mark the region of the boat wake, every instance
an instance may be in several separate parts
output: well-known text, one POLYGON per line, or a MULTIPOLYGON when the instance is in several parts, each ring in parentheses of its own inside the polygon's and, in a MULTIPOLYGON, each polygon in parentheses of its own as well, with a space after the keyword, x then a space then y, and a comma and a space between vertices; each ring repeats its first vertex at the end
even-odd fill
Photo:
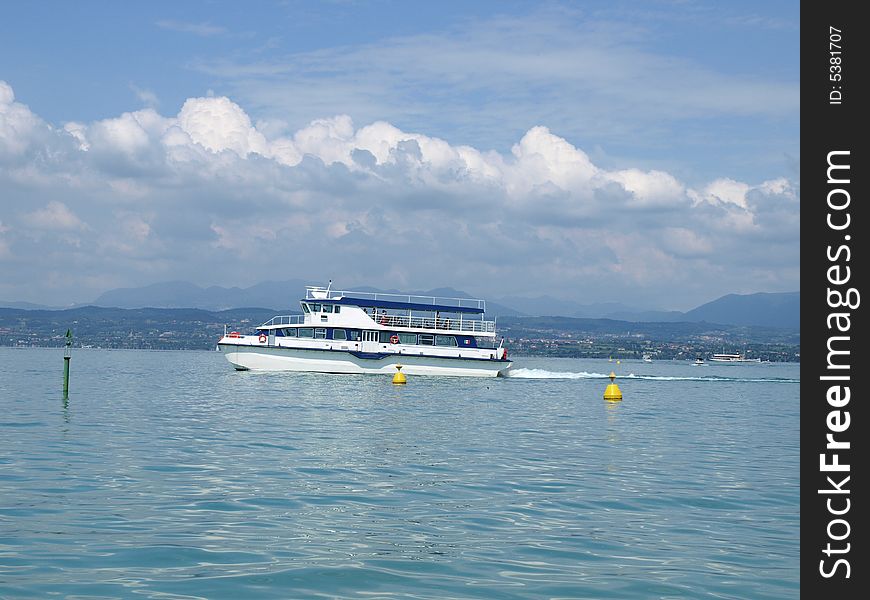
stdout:
MULTIPOLYGON (((714 376, 674 376, 652 375, 637 375, 632 373, 625 375, 618 375, 616 379, 632 379, 662 381, 699 381, 722 382, 742 382, 793 383, 800 383, 800 379, 788 378, 749 378, 714 376)), ((510 378, 523 379, 609 379, 609 374, 582 371, 578 372, 563 372, 540 369, 519 368, 507 370, 506 376, 510 378)))
POLYGON ((511 378, 534 379, 587 379, 608 378, 608 376, 600 373, 578 372, 557 372, 539 369, 518 368, 520 369, 509 369, 505 375, 511 378))

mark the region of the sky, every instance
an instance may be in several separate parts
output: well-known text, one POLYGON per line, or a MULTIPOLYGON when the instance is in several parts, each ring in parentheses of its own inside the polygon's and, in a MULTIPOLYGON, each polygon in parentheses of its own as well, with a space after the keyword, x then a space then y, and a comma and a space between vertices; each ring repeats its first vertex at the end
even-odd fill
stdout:
POLYGON ((262 1, 125 2, 7 2, 0 25, 0 299, 58 306, 90 301, 109 289, 183 279, 202 286, 247 287, 266 280, 304 279, 316 284, 410 290, 452 287, 484 298, 549 296, 581 303, 617 302, 645 309, 687 310, 728 293, 782 292, 800 290, 799 2, 670 1, 536 2, 262 1))

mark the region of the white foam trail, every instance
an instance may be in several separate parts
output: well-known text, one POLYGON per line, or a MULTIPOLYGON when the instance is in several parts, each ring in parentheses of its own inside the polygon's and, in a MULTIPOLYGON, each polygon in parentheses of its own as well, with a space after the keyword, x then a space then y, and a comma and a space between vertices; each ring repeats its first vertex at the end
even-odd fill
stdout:
POLYGON ((755 383, 759 382, 778 383, 799 383, 800 379, 784 378, 746 378, 715 376, 667 376, 645 375, 635 375, 634 373, 622 376, 622 378, 629 379, 655 380, 664 381, 700 381, 723 382, 751 382, 755 383))
POLYGON ((507 376, 513 378, 542 379, 589 379, 606 378, 609 376, 601 373, 577 372, 557 372, 539 369, 518 368, 520 369, 511 369, 507 372, 507 376))
MULTIPOLYGON (((616 379, 631 379, 665 381, 698 381, 721 382, 758 382, 781 383, 799 383, 800 379, 780 378, 740 378, 716 376, 675 376, 653 375, 638 375, 631 373, 626 375, 618 375, 616 379)), ((591 372, 559 372, 540 369, 519 368, 508 370, 506 377, 522 379, 609 379, 609 374, 591 372)))

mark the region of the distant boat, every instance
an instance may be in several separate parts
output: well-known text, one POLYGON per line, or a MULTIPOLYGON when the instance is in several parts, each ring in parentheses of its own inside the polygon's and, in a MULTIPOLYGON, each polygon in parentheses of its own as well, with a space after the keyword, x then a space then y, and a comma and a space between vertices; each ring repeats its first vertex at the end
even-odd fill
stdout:
POLYGON ((745 354, 739 353, 721 353, 719 354, 713 354, 710 359, 711 362, 736 363, 741 363, 748 362, 757 363, 761 362, 761 358, 746 358, 745 354))
POLYGON ((642 357, 643 361, 646 362, 652 362, 652 356, 649 354, 644 354, 642 357))
POLYGON ((692 364, 695 366, 702 366, 706 364, 704 360, 703 359, 699 357, 700 358, 696 358, 695 360, 692 364))

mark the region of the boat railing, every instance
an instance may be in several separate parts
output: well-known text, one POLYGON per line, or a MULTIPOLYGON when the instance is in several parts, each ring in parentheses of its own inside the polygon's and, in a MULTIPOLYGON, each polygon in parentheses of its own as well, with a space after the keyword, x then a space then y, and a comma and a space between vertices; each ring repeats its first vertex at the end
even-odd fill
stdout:
POLYGON ((399 294, 336 290, 321 287, 307 286, 305 300, 327 300, 343 298, 352 298, 376 301, 398 302, 437 306, 448 306, 460 308, 470 308, 485 311, 485 301, 480 299, 466 298, 458 298, 399 294))
POLYGON ((285 325, 304 324, 304 315, 283 315, 281 316, 276 316, 261 325, 260 327, 265 327, 285 325))
POLYGON ((382 315, 376 320, 381 326, 403 328, 418 328, 444 330, 462 332, 495 333, 495 321, 455 318, 457 319, 394 315, 382 315))

